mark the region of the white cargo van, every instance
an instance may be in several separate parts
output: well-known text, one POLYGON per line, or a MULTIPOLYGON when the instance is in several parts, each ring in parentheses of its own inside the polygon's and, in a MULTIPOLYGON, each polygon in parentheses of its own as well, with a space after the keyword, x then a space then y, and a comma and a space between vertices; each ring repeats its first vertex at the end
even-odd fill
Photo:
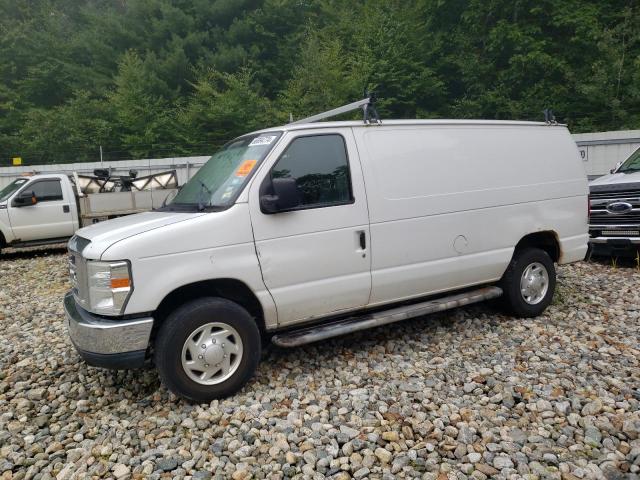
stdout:
POLYGON ((527 122, 428 120, 402 120, 371 124, 356 121, 291 124, 238 137, 213 156, 167 206, 158 210, 104 222, 78 231, 69 243, 72 291, 64 298, 69 330, 77 350, 89 364, 114 368, 137 367, 151 356, 167 388, 191 400, 205 401, 237 391, 251 378, 260 358, 261 347, 268 339, 279 346, 295 346, 411 317, 501 296, 505 308, 518 317, 538 316, 551 303, 556 281, 554 265, 583 260, 587 249, 588 183, 575 144, 564 126, 527 122))

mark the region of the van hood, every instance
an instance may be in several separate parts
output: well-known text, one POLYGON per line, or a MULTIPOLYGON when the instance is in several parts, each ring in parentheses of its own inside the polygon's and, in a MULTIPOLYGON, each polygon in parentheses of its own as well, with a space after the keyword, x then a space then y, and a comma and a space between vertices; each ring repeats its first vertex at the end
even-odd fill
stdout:
POLYGON ((166 226, 198 217, 207 213, 161 212, 145 212, 137 214, 130 215, 102 222, 86 227, 80 229, 76 232, 76 236, 81 237, 92 242, 83 251, 83 256, 97 260, 107 248, 120 241, 139 234, 166 226))
POLYGON ((631 172, 629 173, 617 173, 605 175, 597 178, 589 183, 590 186, 607 185, 617 185, 629 183, 640 183, 640 172, 631 172))

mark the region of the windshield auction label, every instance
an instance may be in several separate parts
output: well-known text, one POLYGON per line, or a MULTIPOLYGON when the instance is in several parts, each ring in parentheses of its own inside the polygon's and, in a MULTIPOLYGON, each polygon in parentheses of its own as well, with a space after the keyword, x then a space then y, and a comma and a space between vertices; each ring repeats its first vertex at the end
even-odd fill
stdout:
POLYGON ((252 170, 257 162, 257 160, 245 160, 238 168, 236 171, 235 175, 238 177, 246 177, 252 170))
POLYGON ((249 147, 254 146, 270 145, 277 137, 276 135, 263 135, 265 136, 261 136, 257 137, 250 142, 249 147))

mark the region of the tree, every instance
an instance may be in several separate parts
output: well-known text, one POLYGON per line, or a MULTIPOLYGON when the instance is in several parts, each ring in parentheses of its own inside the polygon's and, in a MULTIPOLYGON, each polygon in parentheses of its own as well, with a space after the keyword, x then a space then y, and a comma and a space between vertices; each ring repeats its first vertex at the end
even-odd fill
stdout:
POLYGON ((154 150, 169 145, 174 145, 173 140, 179 136, 179 129, 174 121, 175 111, 166 99, 156 94, 157 90, 161 90, 167 85, 156 74, 153 68, 143 61, 135 51, 129 51, 124 55, 115 78, 115 90, 109 93, 107 97, 113 111, 118 130, 120 143, 135 156, 144 157, 152 155, 154 150))
POLYGON ((274 111, 270 101, 262 95, 258 87, 254 82, 251 70, 244 68, 235 74, 225 73, 214 70, 202 70, 197 73, 197 82, 193 85, 194 91, 179 115, 179 120, 185 130, 184 142, 194 144, 206 144, 213 148, 221 145, 236 136, 249 131, 267 127, 274 124, 274 111))

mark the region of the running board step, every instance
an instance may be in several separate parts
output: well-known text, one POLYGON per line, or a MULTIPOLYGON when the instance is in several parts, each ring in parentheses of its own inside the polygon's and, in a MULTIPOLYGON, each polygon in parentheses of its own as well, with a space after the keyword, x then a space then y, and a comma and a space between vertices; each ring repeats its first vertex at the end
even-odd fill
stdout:
POLYGON ((338 321, 319 325, 294 331, 277 334, 272 338, 272 342, 281 347, 294 347, 350 333, 396 322, 407 319, 463 306, 499 297, 503 293, 500 287, 490 286, 462 293, 435 299, 419 303, 355 317, 351 317, 338 321))

